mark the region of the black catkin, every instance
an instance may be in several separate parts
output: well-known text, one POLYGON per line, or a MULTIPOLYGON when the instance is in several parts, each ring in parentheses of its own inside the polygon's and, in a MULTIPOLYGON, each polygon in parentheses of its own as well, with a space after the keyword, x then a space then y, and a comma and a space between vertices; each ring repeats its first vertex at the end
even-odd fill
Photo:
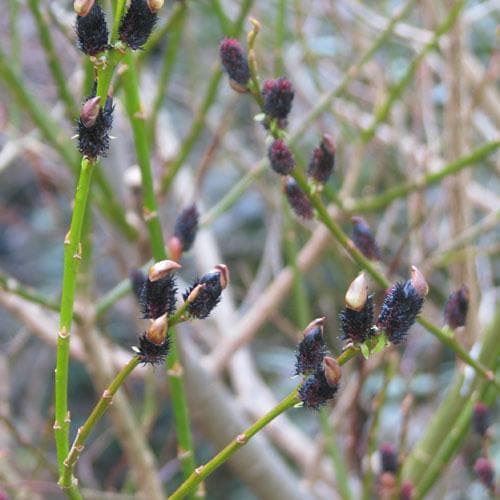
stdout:
POLYGON ((145 0, 131 0, 130 6, 121 21, 119 28, 119 39, 133 50, 141 49, 147 41, 157 22, 158 16, 156 12, 152 12, 145 0))
POLYGON ((192 246, 195 240, 198 228, 199 217, 199 213, 195 204, 193 204, 182 211, 175 222, 174 231, 174 236, 177 237, 181 244, 183 251, 188 251, 192 246))
POLYGON ((374 260, 380 260, 380 251, 372 232, 366 221, 361 217, 356 216, 351 219, 353 224, 352 239, 354 244, 367 259, 374 260))
POLYGON ((147 334, 145 333, 139 337, 139 347, 135 350, 141 361, 144 364, 158 365, 163 363, 169 351, 170 343, 168 336, 163 343, 159 344, 152 342, 147 338, 147 334))
POLYGON ((175 279, 172 275, 167 275, 162 278, 155 281, 146 280, 142 288, 140 295, 140 302, 143 318, 155 319, 158 318, 166 313, 168 317, 175 311, 176 305, 176 294, 177 290, 176 286, 175 279))
POLYGON ((342 336, 342 340, 351 341, 355 344, 362 343, 374 335, 373 323, 374 303, 373 294, 369 295, 363 308, 359 312, 346 306, 342 310, 340 314, 340 321, 342 336))
POLYGON ((413 324, 422 307, 424 301, 424 297, 420 295, 412 284, 411 279, 404 282, 398 282, 387 292, 377 322, 377 326, 381 329, 385 330, 387 337, 392 343, 397 344, 404 342, 410 328, 413 324))
POLYGON ((187 300, 192 291, 199 285, 203 285, 193 302, 190 303, 187 309, 190 316, 199 319, 203 319, 207 317, 220 301, 223 288, 221 281, 221 277, 220 272, 215 271, 205 274, 202 278, 195 280, 191 287, 184 292, 183 295, 184 300, 187 300))
POLYGON ((333 399, 338 389, 338 384, 330 385, 328 382, 325 375, 325 371, 323 367, 319 367, 313 374, 309 375, 299 389, 298 394, 300 399, 303 403, 304 407, 311 409, 317 410, 327 402, 328 400, 333 399))
POLYGON ((82 16, 78 15, 76 21, 77 47, 84 53, 90 56, 94 56, 108 48, 108 31, 104 12, 97 1, 96 1, 86 16, 82 16))
POLYGON ((295 374, 307 374, 317 369, 321 364, 327 352, 326 344, 324 339, 322 325, 318 324, 309 329, 304 332, 304 336, 301 342, 297 345, 296 353, 295 374))
MULTIPOLYGON (((112 127, 114 106, 112 97, 108 96, 104 107, 100 108, 96 118, 92 125, 88 126, 81 115, 77 125, 78 135, 78 148, 81 154, 89 159, 94 160, 101 156, 106 156, 109 149, 109 144, 110 140, 109 133, 112 127)), ((88 100, 93 98, 91 96, 88 100)))

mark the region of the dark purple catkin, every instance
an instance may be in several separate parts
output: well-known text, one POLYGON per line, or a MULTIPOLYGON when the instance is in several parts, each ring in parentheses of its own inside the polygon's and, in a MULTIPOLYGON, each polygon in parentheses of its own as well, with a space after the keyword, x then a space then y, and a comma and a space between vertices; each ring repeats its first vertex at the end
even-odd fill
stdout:
POLYGON ((175 311, 176 303, 176 294, 177 290, 176 286, 175 279, 172 275, 167 275, 155 281, 146 280, 142 288, 139 301, 141 306, 141 310, 144 318, 156 319, 165 314, 169 316, 175 311))
POLYGON ((283 188, 287 199, 292 209, 297 216, 306 219, 313 219, 313 208, 310 201, 306 195, 298 185, 294 179, 288 176, 284 181, 283 188))
POLYGON ((307 173, 308 177, 320 184, 325 184, 328 180, 333 172, 335 161, 335 148, 333 139, 330 135, 325 134, 322 139, 321 143, 314 149, 308 168, 307 173))
POLYGON ((131 0, 130 6, 120 23, 119 30, 119 39, 133 50, 141 49, 147 41, 158 19, 158 15, 150 9, 146 0, 131 0))
POLYGON ((382 472, 388 472, 394 474, 396 474, 398 466, 398 460, 396 451, 393 445, 389 443, 384 443, 380 445, 379 450, 381 461, 381 466, 382 472))
POLYGON ((351 219, 353 225, 352 240, 354 244, 365 257, 372 260, 380 260, 380 252, 378 246, 367 222, 361 217, 356 216, 351 218, 351 219))
POLYGON ((289 175, 292 171, 295 165, 295 160, 292 152, 283 139, 276 139, 271 145, 268 150, 268 156, 271 168, 277 173, 281 175, 289 175))
POLYGON ((399 282, 389 289, 385 297, 377 322, 378 327, 386 332, 387 337, 392 343, 397 344, 404 342, 410 328, 413 324, 422 307, 424 301, 424 297, 418 293, 410 280, 404 282, 399 282))
POLYGON ((486 457, 481 457, 476 460, 474 467, 474 470, 483 486, 490 491, 493 492, 495 488, 494 479, 494 469, 491 463, 486 457))
POLYGON ((86 16, 77 15, 76 25, 77 45, 82 52, 90 56, 94 56, 108 48, 108 31, 104 13, 97 1, 96 1, 86 16))
POLYGON ((487 406, 483 402, 478 402, 475 406, 473 412, 473 417, 472 422, 474 431, 482 437, 486 435, 489 425, 489 411, 487 406))
POLYGON ((190 316, 199 319, 203 319, 207 317, 220 301, 222 290, 227 286, 228 280, 228 271, 226 266, 220 264, 212 271, 206 274, 199 279, 195 280, 191 287, 186 290, 183 294, 183 300, 191 300, 187 309, 190 316), (199 285, 203 285, 197 292, 194 299, 189 298, 191 294, 199 285))
POLYGON ((262 93, 264 97, 264 111, 270 118, 286 119, 291 110, 294 96, 294 92, 292 84, 289 80, 283 77, 279 77, 281 78, 265 81, 263 86, 262 93))
POLYGON ((342 335, 342 340, 350 340, 355 344, 362 343, 372 336, 374 334, 373 325, 374 302, 373 297, 373 293, 367 297, 365 305, 359 312, 346 306, 342 310, 340 314, 340 319, 342 335))
POLYGON ((332 379, 328 382, 324 366, 319 366, 313 374, 309 375, 301 386, 298 391, 299 398, 303 403, 304 407, 317 410, 327 402, 328 400, 333 399, 338 389, 338 383, 331 383, 332 379))
POLYGON ((220 44, 219 48, 219 52, 222 64, 230 79, 242 86, 245 86, 248 82, 250 78, 250 74, 248 62, 246 57, 244 54, 241 46, 237 40, 230 38, 224 38, 220 44))
POLYGON ((199 213, 195 204, 193 204, 182 211, 177 218, 174 229, 174 236, 177 237, 182 247, 182 251, 188 251, 193 245, 198 229, 199 213))
POLYGON ((319 318, 311 323, 304 331, 302 340, 298 345, 296 351, 296 362, 295 367, 296 369, 295 374, 306 374, 316 370, 321 364, 326 354, 327 350, 323 334, 323 324, 324 318, 319 318))
POLYGON ((77 123, 78 135, 78 147, 81 154, 89 159, 94 160, 101 156, 106 156, 109 148, 109 132, 112 126, 114 105, 112 97, 108 96, 104 107, 99 107, 99 100, 92 96, 83 104, 82 113, 77 123), (93 103, 97 112, 96 116, 89 119, 86 110, 88 103, 93 103))
POLYGON ((444 309, 444 315, 446 323, 450 328, 454 329, 465 325, 469 302, 469 292, 468 287, 464 285, 449 296, 444 309))

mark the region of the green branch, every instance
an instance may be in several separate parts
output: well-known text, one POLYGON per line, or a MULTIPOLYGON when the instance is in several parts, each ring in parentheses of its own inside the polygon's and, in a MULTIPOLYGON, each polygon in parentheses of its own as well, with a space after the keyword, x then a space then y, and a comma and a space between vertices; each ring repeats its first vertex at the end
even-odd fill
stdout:
MULTIPOLYGON (((139 82, 134 60, 130 53, 125 58, 127 73, 123 80, 123 86, 125 93, 125 102, 127 111, 132 127, 137 157, 141 172, 143 196, 143 210, 148 230, 153 257, 157 261, 163 260, 167 258, 154 189, 149 154, 149 141, 146 124, 139 93, 139 82)), ((194 470, 195 462, 188 410, 183 377, 178 354, 177 341, 173 329, 169 332, 172 338, 170 352, 167 360, 168 376, 171 392, 171 397, 180 452, 180 458, 183 470, 186 477, 194 470)))
POLYGON ((70 335, 72 322, 76 283, 76 276, 81 255, 81 235, 84 215, 86 210, 87 199, 89 194, 92 175, 95 164, 88 159, 83 158, 81 168, 81 172, 76 191, 73 212, 70 229, 64 240, 64 268, 57 349, 57 354, 55 376, 55 417, 54 428, 58 462, 60 474, 64 472, 63 461, 67 454, 69 446, 69 433, 70 419, 68 409, 68 378, 70 335))

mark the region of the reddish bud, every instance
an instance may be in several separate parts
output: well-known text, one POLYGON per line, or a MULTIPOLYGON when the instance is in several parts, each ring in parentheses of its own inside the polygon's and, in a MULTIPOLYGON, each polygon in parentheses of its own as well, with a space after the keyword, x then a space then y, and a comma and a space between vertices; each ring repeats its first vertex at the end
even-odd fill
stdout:
POLYGON ((168 325, 167 315, 166 314, 154 320, 147 331, 146 336, 149 341, 157 345, 163 344, 165 342, 168 325))
POLYGON ((453 329, 460 327, 465 326, 469 303, 469 291, 467 286, 463 285, 460 289, 454 292, 449 296, 444 309, 444 314, 445 320, 449 327, 453 329))
POLYGON ((294 92, 292 84, 288 79, 282 77, 277 79, 264 81, 262 92, 264 97, 264 111, 270 118, 286 119, 291 110, 294 96, 294 92))
POLYGON ((481 402, 477 402, 474 408, 473 415, 473 427, 476 433, 483 437, 486 435, 489 425, 489 411, 487 406, 481 402))
POLYGON ((280 139, 276 139, 271 145, 268 151, 268 156, 271 167, 275 172, 281 175, 289 175, 292 171, 295 165, 295 160, 292 152, 286 144, 284 140, 280 139))
POLYGON ((409 480, 406 480, 402 482, 400 491, 400 495, 399 499, 402 500, 410 500, 413 498, 414 492, 414 487, 413 483, 409 480))
POLYGON ((493 467, 491 463, 486 457, 481 457, 476 460, 474 467, 474 470, 478 477, 478 478, 485 488, 493 492, 495 488, 494 479, 494 471, 493 467))
POLYGON ((95 124, 100 111, 100 96, 90 97, 83 105, 80 115, 80 119, 83 125, 87 128, 93 127, 95 124))
POLYGON ((247 84, 250 78, 250 72, 246 55, 244 54, 241 46, 237 40, 230 38, 224 38, 219 47, 219 52, 222 64, 230 79, 235 82, 237 86, 235 89, 239 92, 244 92, 246 84, 247 84))
POLYGON ((284 180, 283 186, 285 194, 290 205, 295 214, 300 217, 306 219, 313 219, 313 208, 310 201, 306 195, 298 185, 294 179, 290 177, 286 177, 284 180))
POLYGON ((330 135, 325 134, 319 146, 314 149, 312 157, 308 167, 307 175, 320 184, 325 184, 328 180, 333 172, 335 160, 335 148, 333 139, 330 135))

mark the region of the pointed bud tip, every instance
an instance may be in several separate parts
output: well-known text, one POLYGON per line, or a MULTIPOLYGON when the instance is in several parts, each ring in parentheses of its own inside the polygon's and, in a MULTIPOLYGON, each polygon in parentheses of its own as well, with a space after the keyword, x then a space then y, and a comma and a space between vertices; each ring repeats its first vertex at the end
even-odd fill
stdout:
POLYGON ((325 356, 323 360, 323 366, 326 380, 330 386, 337 386, 341 378, 341 368, 335 358, 329 356, 325 356))
POLYGON ((153 321, 150 326, 146 333, 146 336, 149 341, 157 345, 161 345, 165 342, 168 325, 167 313, 158 318, 153 321))
POLYGON ((365 275, 362 271, 352 282, 349 287, 346 293, 345 298, 345 303, 347 307, 356 311, 361 311, 364 307, 367 301, 368 295, 368 283, 365 275))
POLYGON ((424 276, 416 266, 411 266, 411 276, 410 280, 413 286, 417 292, 421 297, 424 297, 428 294, 429 288, 424 276))
POLYGON ((303 332, 304 337, 311 334, 315 334, 318 328, 320 329, 321 334, 323 333, 323 329, 325 321, 325 317, 320 317, 310 322, 306 327, 303 332))
POLYGON ((83 17, 87 16, 87 15, 93 6, 95 2, 95 0, 75 0, 73 5, 74 9, 74 10, 79 16, 83 17))
POLYGON ((100 96, 96 96, 89 99, 83 104, 80 116, 81 121, 86 128, 92 128, 96 122, 100 109, 100 96))
POLYGON ((196 300, 201 291, 205 286, 205 283, 201 283, 199 284, 193 288, 185 300, 186 300, 186 302, 191 304, 192 303, 196 300))
POLYGON ((164 260, 155 263, 149 270, 148 277, 149 281, 153 282, 157 281, 161 279, 167 275, 181 268, 182 266, 176 262, 172 260, 164 260))
POLYGON ((220 279, 221 289, 225 289, 229 283, 229 270, 227 266, 223 264, 219 264, 214 267, 214 271, 219 273, 220 275, 220 279))
POLYGON ((149 8, 152 13, 156 13, 157 12, 163 7, 164 1, 165 0, 147 0, 147 3, 149 8))
POLYGON ((322 142, 323 146, 327 151, 329 153, 332 155, 336 154, 335 153, 335 143, 332 135, 328 134, 324 134, 322 138, 322 142))

